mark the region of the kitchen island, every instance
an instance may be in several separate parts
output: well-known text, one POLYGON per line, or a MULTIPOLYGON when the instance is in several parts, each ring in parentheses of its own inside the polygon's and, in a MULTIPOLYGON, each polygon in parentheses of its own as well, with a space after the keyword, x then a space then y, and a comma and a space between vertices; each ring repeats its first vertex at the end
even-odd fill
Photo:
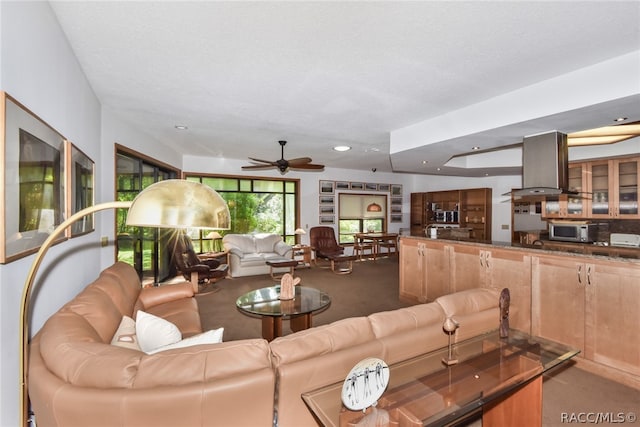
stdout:
MULTIPOLYGON (((526 246, 520 244, 500 242, 478 242, 405 236, 400 238, 400 296, 403 300, 417 302, 431 301, 442 295, 466 289, 484 287, 498 290, 510 288, 513 311, 510 319, 511 327, 577 348, 581 350, 580 363, 595 372, 640 389, 640 317, 637 312, 640 305, 640 259, 588 251, 569 252, 553 244, 526 246)), ((600 247, 606 249, 623 249, 632 253, 640 249, 600 247)))

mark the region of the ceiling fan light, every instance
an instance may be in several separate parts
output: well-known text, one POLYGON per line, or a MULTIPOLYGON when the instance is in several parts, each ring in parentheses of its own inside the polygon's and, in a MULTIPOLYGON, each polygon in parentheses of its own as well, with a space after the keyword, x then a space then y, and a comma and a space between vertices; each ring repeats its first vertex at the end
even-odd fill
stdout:
POLYGON ((332 148, 336 151, 342 152, 351 150, 351 147, 349 146, 336 146, 332 148))

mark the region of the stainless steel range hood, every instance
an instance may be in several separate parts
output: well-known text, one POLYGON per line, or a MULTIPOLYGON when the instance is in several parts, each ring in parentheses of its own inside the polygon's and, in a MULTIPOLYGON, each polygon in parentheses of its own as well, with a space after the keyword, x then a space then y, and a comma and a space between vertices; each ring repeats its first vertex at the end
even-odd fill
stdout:
POLYGON ((517 196, 535 196, 557 195, 568 192, 568 154, 567 135, 553 130, 552 132, 525 137, 523 141, 523 188, 512 193, 517 196))

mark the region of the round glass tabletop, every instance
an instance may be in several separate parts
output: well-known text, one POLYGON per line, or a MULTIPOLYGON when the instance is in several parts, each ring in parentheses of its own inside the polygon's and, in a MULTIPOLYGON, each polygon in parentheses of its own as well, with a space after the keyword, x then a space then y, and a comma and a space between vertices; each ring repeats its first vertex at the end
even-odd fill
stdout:
POLYGON ((288 316, 304 314, 314 312, 322 309, 328 306, 331 301, 329 295, 324 292, 314 288, 303 286, 295 286, 295 296, 293 300, 279 300, 280 285, 254 290, 243 295, 237 299, 236 306, 241 310, 248 313, 264 316, 288 316))

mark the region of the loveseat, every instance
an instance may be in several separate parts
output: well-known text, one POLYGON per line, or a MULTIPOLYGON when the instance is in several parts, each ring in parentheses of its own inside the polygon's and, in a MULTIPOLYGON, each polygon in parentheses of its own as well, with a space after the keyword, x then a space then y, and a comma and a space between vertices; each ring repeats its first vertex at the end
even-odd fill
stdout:
MULTIPOLYGON (((293 257, 293 250, 292 246, 285 243, 280 235, 267 233, 260 233, 256 234, 227 234, 222 239, 224 247, 229 253, 230 272, 232 277, 236 277, 266 274, 270 273, 270 267, 265 263, 269 260, 291 260, 293 257)), ((282 269, 274 268, 274 272, 289 272, 289 267, 282 269)))
POLYGON ((270 343, 262 339, 241 340, 173 349, 152 354, 111 344, 124 315, 135 317, 136 310, 155 315, 175 323, 185 336, 194 338, 201 332, 196 300, 189 283, 142 289, 134 268, 122 263, 117 263, 101 273, 99 278, 51 317, 33 339, 30 348, 29 393, 38 424, 42 426, 199 426, 210 425, 277 426, 283 427, 316 426, 316 422, 300 397, 302 393, 343 380, 353 365, 367 357, 378 357, 391 364, 446 346, 448 336, 441 330, 444 319, 453 315, 460 325, 456 339, 464 339, 496 329, 499 321, 498 292, 486 289, 474 289, 443 296, 431 303, 341 320, 277 338, 270 343))

